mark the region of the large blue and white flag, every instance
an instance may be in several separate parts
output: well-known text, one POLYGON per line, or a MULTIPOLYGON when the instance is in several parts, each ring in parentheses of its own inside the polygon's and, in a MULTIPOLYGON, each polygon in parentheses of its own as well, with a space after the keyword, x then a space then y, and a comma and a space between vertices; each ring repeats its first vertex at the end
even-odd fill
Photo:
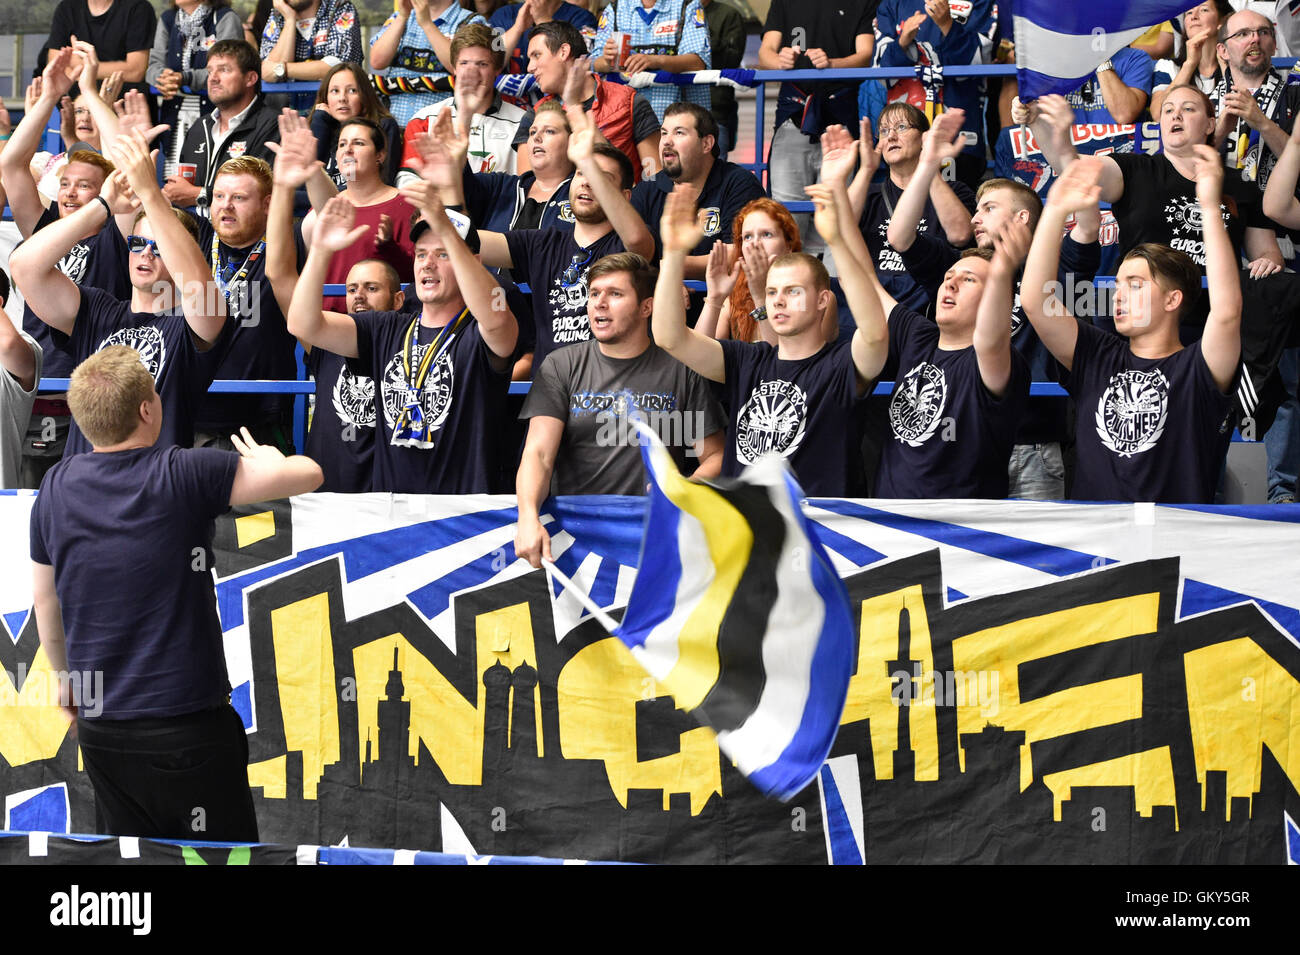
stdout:
POLYGON ((1015 50, 1020 99, 1027 101, 1048 94, 1066 94, 1080 87, 1096 68, 1151 27, 1182 14, 1190 5, 1188 0, 1099 0, 1078 3, 1059 0, 1015 0, 1013 12, 1015 50))
POLYGON ((800 509, 803 495, 782 458, 767 455, 734 480, 702 484, 683 479, 658 438, 649 432, 643 450, 651 483, 645 535, 635 584, 617 635, 679 705, 716 731, 719 747, 759 790, 777 799, 790 799, 816 778, 836 736, 853 668, 853 629, 846 590, 800 509))

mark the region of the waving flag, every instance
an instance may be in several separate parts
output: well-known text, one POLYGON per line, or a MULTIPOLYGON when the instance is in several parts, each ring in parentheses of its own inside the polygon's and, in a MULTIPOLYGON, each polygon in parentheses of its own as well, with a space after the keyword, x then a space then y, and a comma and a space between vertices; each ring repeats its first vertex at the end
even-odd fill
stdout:
POLYGON ((830 750, 841 717, 853 665, 853 632, 846 591, 800 509, 802 494, 782 459, 771 454, 747 469, 739 479, 708 485, 692 483, 680 476, 659 439, 650 434, 643 448, 651 483, 646 529, 636 581, 618 635, 679 704, 717 732, 719 747, 761 792, 788 800, 815 779, 830 750))
POLYGON ((1190 6, 1188 0, 1102 0, 1084 3, 1064 3, 1059 0, 1015 0, 1013 17, 1017 72, 1021 100, 1028 100, 1049 94, 1065 94, 1077 89, 1098 66, 1151 27, 1180 15, 1190 6))

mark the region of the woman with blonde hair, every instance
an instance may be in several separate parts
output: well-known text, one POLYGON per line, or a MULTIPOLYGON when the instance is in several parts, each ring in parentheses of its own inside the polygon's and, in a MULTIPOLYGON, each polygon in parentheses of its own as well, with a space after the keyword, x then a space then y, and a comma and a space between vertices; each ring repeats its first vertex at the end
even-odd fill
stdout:
MULTIPOLYGON (((716 339, 732 339, 749 342, 774 339, 762 323, 767 317, 760 306, 765 300, 765 281, 770 263, 781 254, 803 251, 799 230, 792 214, 779 202, 765 196, 747 203, 733 221, 733 241, 731 246, 717 241, 712 248, 707 266, 705 303, 696 326, 697 330, 716 339)), ((833 301, 822 316, 828 342, 838 336, 838 309, 833 301)))

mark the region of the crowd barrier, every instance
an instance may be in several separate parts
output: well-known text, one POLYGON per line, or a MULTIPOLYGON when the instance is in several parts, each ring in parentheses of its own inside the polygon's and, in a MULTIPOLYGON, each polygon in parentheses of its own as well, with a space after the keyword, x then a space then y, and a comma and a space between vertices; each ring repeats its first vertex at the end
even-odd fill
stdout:
MULTIPOLYGON (((764 798, 721 756, 712 730, 695 723, 569 593, 513 556, 514 497, 317 494, 236 509, 216 522, 215 585, 234 704, 246 727, 261 840, 285 847, 339 845, 480 854, 659 862, 824 862, 1279 863, 1300 860, 1300 605, 1295 537, 1300 515, 1287 508, 809 499, 804 511, 847 591, 857 647, 838 739, 816 781, 786 804, 764 798)), ((93 831, 92 798, 35 630, 26 539, 33 492, 0 492, 0 773, 4 830, 93 831)), ((555 498, 544 512, 558 566, 594 604, 619 618, 640 562, 644 498, 555 498)), ((87 707, 113 675, 81 677, 87 707)), ((186 838, 204 839, 200 815, 186 838)))

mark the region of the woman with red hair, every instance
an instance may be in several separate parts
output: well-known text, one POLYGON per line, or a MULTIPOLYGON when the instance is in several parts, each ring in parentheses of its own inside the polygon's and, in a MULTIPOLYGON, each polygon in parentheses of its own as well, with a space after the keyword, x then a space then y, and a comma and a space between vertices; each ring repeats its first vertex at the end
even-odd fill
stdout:
MULTIPOLYGON (((733 244, 717 242, 712 247, 706 272, 706 298, 695 329, 718 340, 731 339, 748 342, 766 340, 775 343, 775 336, 765 332, 767 327, 761 323, 766 317, 759 306, 765 301, 765 282, 770 262, 783 253, 803 251, 799 230, 792 214, 779 202, 765 196, 753 200, 743 207, 733 222, 733 244)), ((822 317, 828 341, 834 341, 838 334, 838 310, 833 300, 822 317)))

